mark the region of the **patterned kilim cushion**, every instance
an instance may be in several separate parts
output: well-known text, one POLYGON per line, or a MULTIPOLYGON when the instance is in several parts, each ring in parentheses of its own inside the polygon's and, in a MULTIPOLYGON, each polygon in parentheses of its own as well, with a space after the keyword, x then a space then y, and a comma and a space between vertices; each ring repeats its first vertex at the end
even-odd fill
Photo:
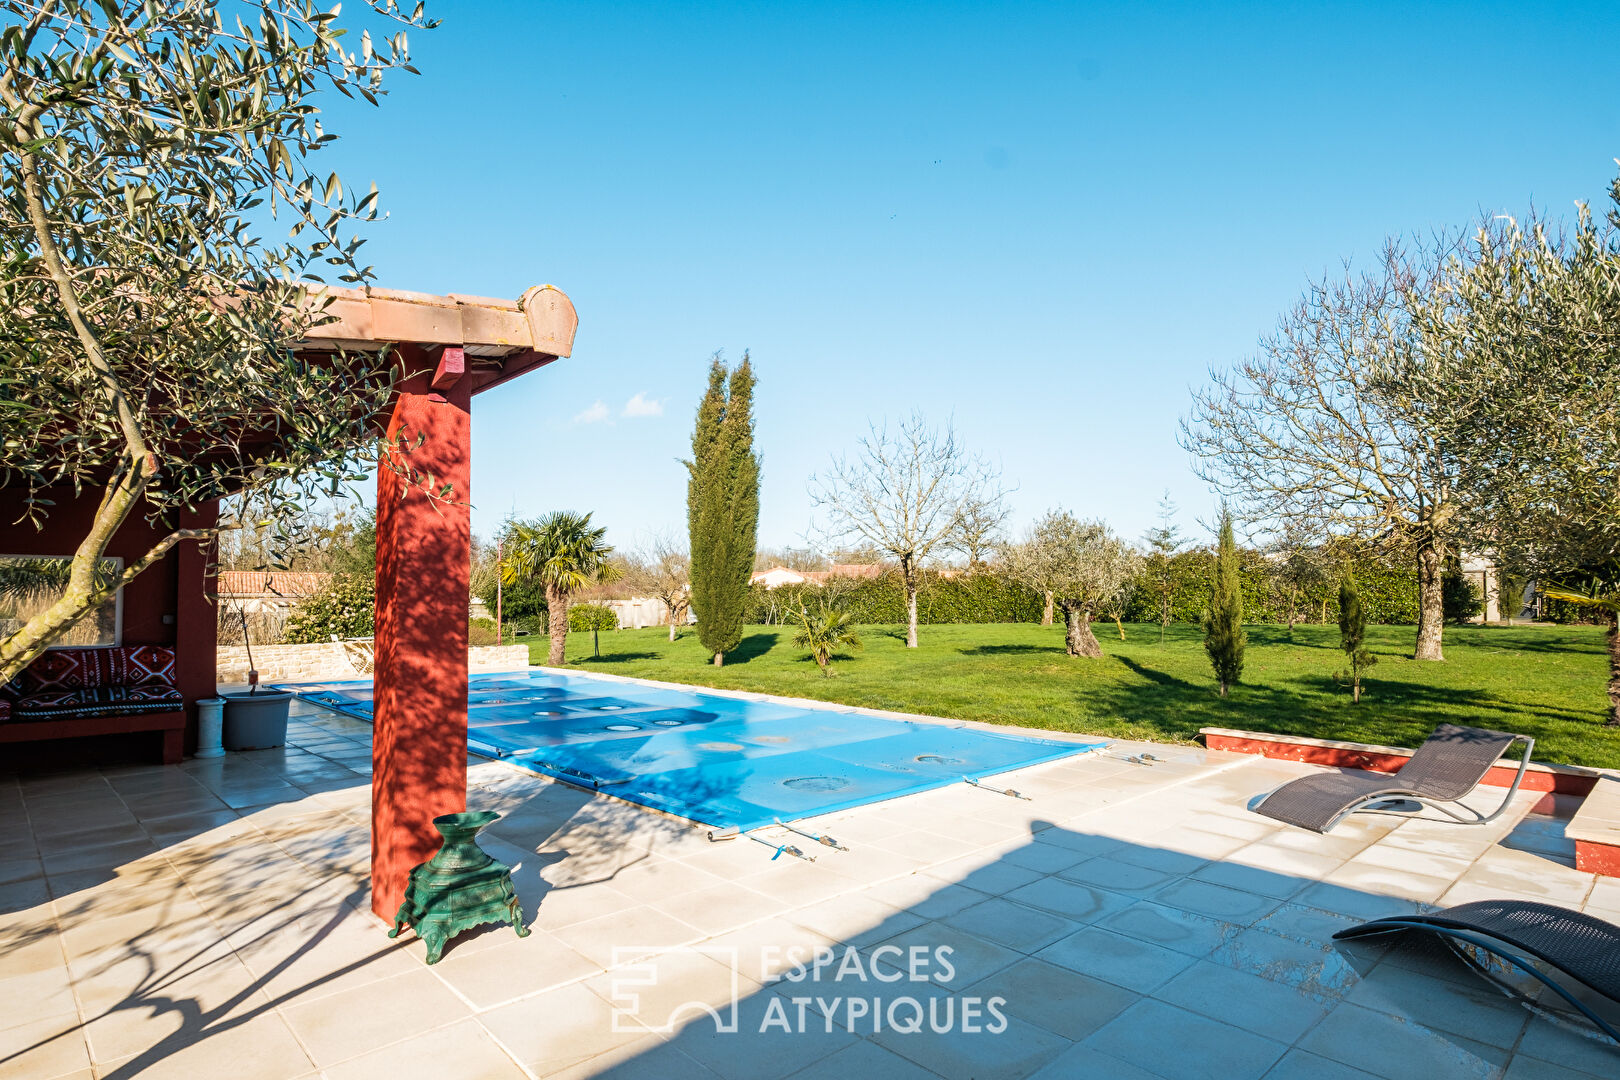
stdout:
POLYGON ((17 700, 13 706, 14 718, 18 721, 63 719, 139 713, 166 712, 180 709, 184 703, 183 695, 177 688, 161 686, 139 687, 104 687, 75 690, 57 690, 29 695, 17 700))
POLYGON ((22 676, 26 691, 36 694, 49 691, 141 686, 173 686, 175 681, 175 651, 167 646, 140 645, 90 648, 66 648, 50 650, 31 663, 22 676))
POLYGON ((108 651, 112 654, 108 659, 112 677, 107 685, 128 686, 175 686, 176 651, 171 647, 151 645, 121 646, 108 651))

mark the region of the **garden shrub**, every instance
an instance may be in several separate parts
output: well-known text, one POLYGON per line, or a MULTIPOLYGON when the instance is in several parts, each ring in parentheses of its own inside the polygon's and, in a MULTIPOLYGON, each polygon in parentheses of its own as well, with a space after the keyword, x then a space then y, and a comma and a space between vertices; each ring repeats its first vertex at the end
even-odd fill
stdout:
POLYGON ((571 607, 568 612, 568 627, 570 631, 609 630, 616 630, 618 626, 617 615, 611 607, 597 604, 578 604, 571 607))
POLYGON ((374 578, 362 574, 337 576, 320 592, 299 603, 289 617, 283 632, 283 640, 288 643, 316 643, 339 639, 371 637, 374 633, 375 591, 374 578))

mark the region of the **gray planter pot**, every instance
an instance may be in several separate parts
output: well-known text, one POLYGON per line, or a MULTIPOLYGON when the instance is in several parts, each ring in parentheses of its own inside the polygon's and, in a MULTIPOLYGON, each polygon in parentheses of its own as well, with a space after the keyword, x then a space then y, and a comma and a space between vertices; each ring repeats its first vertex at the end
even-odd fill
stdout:
POLYGON ((285 691, 262 691, 256 694, 238 693, 224 695, 223 745, 226 750, 235 751, 279 747, 285 744, 290 704, 293 694, 285 691))

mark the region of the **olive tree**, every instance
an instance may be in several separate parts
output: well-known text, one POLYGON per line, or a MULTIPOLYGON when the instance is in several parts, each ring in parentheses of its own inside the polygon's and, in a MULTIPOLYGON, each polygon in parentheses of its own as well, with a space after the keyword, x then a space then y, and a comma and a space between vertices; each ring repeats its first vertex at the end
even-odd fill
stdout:
POLYGON ((1572 229, 1560 234, 1535 221, 1523 227, 1509 219, 1481 229, 1469 249, 1448 261, 1436 287, 1409 297, 1422 348, 1388 366, 1386 392, 1421 414, 1455 460, 1455 483, 1472 526, 1489 539, 1498 560, 1539 576, 1544 593, 1598 608, 1610 618, 1610 725, 1620 726, 1620 186, 1611 186, 1611 209, 1604 223, 1583 206, 1572 229))
POLYGON ((1421 292, 1432 275, 1434 257, 1411 258, 1391 244, 1375 271, 1315 281, 1251 357, 1211 374, 1211 385, 1195 394, 1192 411, 1182 424, 1181 443, 1194 454, 1196 471, 1219 492, 1237 517, 1264 530, 1306 529, 1322 535, 1367 540, 1415 560, 1419 585, 1419 611, 1414 658, 1443 660, 1443 577, 1446 557, 1462 534, 1445 441, 1408 400, 1388 393, 1380 373, 1415 350, 1415 334, 1405 300, 1415 291, 1421 292))
POLYGON ((341 355, 317 364, 290 349, 327 316, 307 285, 326 273, 349 285, 372 276, 357 260, 360 241, 342 236, 352 221, 376 217, 376 190, 354 197, 335 174, 316 173, 313 158, 336 137, 323 127, 322 95, 331 90, 375 103, 387 71, 409 68, 404 28, 430 25, 420 9, 402 15, 391 1, 373 0, 356 41, 331 13, 300 0, 0 0, 0 159, 0 431, 5 432, 0 484, 26 492, 26 517, 42 528, 60 499, 94 499, 94 521, 78 542, 60 598, 0 640, 0 681, 11 678, 56 638, 186 539, 209 540, 219 531, 215 521, 187 526, 187 512, 244 488, 280 485, 282 508, 316 487, 331 489, 359 476, 376 449, 372 418, 388 399, 393 367, 383 355, 341 355), (114 534, 137 514, 156 524, 161 538, 112 576, 99 572, 114 534))
POLYGON ((1101 521, 1081 520, 1064 510, 1050 511, 1031 527, 1023 542, 1006 548, 1003 560, 1010 576, 1038 592, 1050 592, 1066 617, 1065 648, 1069 656, 1097 658, 1103 654, 1090 626, 1092 619, 1111 608, 1132 586, 1142 570, 1143 558, 1101 521))
POLYGON ((873 423, 853 456, 835 456, 827 472, 810 477, 809 492, 812 504, 823 516, 822 529, 828 549, 836 550, 841 542, 871 548, 898 562, 907 600, 907 648, 918 645, 917 597, 923 568, 939 552, 951 546, 962 508, 981 495, 986 478, 995 475, 961 445, 951 425, 934 427, 919 413, 913 413, 893 428, 873 423))

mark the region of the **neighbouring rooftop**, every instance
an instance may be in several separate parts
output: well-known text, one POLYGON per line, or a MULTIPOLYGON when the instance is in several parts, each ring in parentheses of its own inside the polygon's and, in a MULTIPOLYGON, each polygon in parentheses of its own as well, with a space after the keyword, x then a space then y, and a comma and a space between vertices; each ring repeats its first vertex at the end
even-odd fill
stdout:
MULTIPOLYGON (((1248 813, 1250 798, 1314 767, 1225 752, 1119 743, 1107 754, 1036 766, 1005 777, 1029 802, 962 785, 835 814, 806 827, 836 836, 848 852, 780 834, 817 857, 809 864, 744 839, 715 843, 682 822, 475 757, 469 773, 469 805, 506 814, 482 838, 490 853, 513 865, 531 936, 496 928, 461 939, 431 968, 413 935, 392 942, 368 909, 370 726, 299 702, 287 748, 164 767, 75 760, 0 774, 0 1078, 230 1077, 234 1080, 576 1077, 807 1078, 1291 1078, 1611 1077, 1620 1072, 1620 1050, 1510 976, 1494 986, 1433 941, 1333 944, 1333 931, 1368 917, 1492 896, 1545 900, 1620 922, 1620 881, 1574 870, 1566 798, 1522 793, 1506 818, 1480 828, 1415 817, 1360 815, 1320 837, 1248 813), (880 1011, 907 995, 938 1011, 1000 996, 1007 1030, 930 1032, 903 1034, 852 1013, 848 998, 879 999, 880 1011), (793 947, 856 965, 869 977, 796 982, 781 977, 793 947), (950 977, 913 985, 892 964, 912 948, 952 948, 950 977), (725 1035, 692 1006, 668 1031, 654 1030, 683 1002, 723 1007, 736 990, 739 1032, 725 1035), (1123 760, 1145 748, 1166 761, 1143 767, 1123 760)), ((1489 788, 1473 796, 1486 808, 1503 793, 1489 788)))

